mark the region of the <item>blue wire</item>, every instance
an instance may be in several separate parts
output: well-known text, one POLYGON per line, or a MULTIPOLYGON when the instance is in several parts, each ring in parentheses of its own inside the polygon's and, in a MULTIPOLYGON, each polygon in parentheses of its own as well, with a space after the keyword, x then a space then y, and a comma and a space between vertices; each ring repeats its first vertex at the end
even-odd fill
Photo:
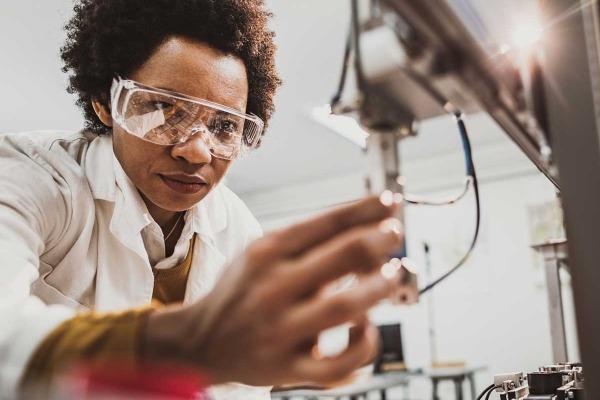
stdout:
POLYGON ((459 130, 465 158, 466 170, 466 176, 472 176, 474 171, 474 167, 473 165, 471 148, 463 118, 463 114, 456 114, 455 117, 456 118, 459 130))
POLYGON ((419 291, 420 295, 430 290, 457 270, 465 263, 471 254, 477 241, 480 229, 481 218, 480 197, 477 177, 473 161, 471 147, 466 127, 464 123, 462 113, 456 113, 455 115, 461 138, 466 162, 467 176, 472 177, 476 206, 476 223, 475 230, 471 244, 468 250, 455 266, 419 291))

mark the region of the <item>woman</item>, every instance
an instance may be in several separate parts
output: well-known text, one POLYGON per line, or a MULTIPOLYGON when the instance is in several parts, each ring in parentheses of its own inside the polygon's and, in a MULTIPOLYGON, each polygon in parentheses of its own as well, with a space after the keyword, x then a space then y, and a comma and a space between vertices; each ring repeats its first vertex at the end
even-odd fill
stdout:
MULTIPOLYGON (((67 28, 68 39, 60 54, 70 78, 69 91, 76 94, 86 119, 86 128, 79 133, 47 132, 3 135, 0 142, 0 268, 3 275, 0 298, 0 392, 8 399, 20 392, 43 394, 66 366, 81 362, 101 365, 112 360, 135 367, 145 363, 174 363, 196 367, 208 373, 215 385, 233 382, 259 386, 307 381, 323 383, 342 379, 373 356, 377 346, 377 331, 365 320, 368 308, 393 293, 400 281, 397 276, 383 277, 378 270, 384 260, 401 242, 400 222, 390 218, 398 205, 372 198, 261 238, 259 225, 244 205, 221 181, 234 159, 257 147, 273 110, 273 96, 280 82, 275 72, 273 34, 267 26, 270 15, 259 0, 81 0, 67 28), (336 357, 320 358, 312 350, 320 331, 351 320, 358 328, 347 350, 336 357), (354 271, 364 276, 353 291, 325 297, 323 288, 332 281, 354 271)), ((228 383, 213 388, 214 398, 269 399, 268 390, 228 383)))

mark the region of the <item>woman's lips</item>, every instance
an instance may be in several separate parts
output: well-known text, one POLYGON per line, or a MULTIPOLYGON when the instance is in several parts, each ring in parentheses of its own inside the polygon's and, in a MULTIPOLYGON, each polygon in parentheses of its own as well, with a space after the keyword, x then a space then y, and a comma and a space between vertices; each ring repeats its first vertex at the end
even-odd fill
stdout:
POLYGON ((158 175, 162 180, 168 187, 176 192, 183 194, 196 194, 206 186, 206 182, 201 179, 196 177, 178 176, 172 176, 158 175))

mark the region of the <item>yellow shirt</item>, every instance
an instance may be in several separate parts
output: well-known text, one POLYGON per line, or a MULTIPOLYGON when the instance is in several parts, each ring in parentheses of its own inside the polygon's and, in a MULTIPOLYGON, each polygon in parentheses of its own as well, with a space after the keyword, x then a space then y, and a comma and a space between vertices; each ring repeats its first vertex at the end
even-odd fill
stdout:
POLYGON ((152 298, 157 301, 163 304, 168 304, 178 302, 182 302, 184 299, 189 272, 192 263, 193 249, 196 238, 194 234, 190 242, 190 249, 185 259, 180 264, 168 269, 157 269, 153 268, 154 280, 154 286, 152 298))

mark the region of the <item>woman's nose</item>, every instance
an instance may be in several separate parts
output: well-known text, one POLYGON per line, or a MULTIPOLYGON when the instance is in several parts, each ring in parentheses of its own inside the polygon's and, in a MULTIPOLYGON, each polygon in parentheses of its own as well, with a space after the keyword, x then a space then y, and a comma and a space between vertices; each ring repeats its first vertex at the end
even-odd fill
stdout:
POLYGON ((174 158, 182 158, 192 164, 210 163, 212 159, 212 155, 210 151, 210 140, 204 132, 197 132, 197 133, 188 138, 185 142, 177 144, 173 147, 171 153, 174 158))

